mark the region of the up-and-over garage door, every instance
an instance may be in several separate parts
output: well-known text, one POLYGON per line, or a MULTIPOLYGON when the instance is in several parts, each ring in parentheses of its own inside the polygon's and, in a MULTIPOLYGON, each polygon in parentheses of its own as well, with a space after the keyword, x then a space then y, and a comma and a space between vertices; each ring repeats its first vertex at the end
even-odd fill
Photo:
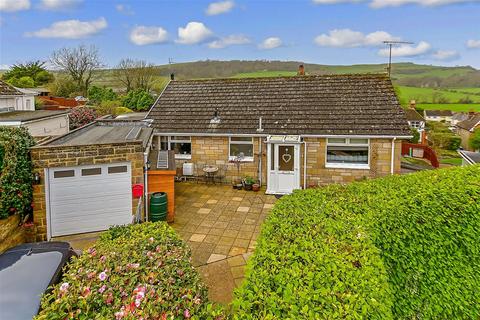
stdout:
POLYGON ((131 176, 131 168, 130 163, 109 164, 54 168, 48 170, 48 183, 49 224, 51 236, 58 236, 104 230, 113 225, 121 225, 131 223, 132 219, 131 176))

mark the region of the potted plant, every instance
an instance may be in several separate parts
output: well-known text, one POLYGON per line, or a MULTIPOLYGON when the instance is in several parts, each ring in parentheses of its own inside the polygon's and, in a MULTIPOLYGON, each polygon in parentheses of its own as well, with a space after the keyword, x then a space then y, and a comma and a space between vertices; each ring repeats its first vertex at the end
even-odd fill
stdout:
POLYGON ((253 189, 252 188, 253 184, 255 184, 255 180, 251 177, 248 176, 244 178, 244 186, 245 190, 249 191, 253 189))
POLYGON ((242 179, 235 179, 234 178, 232 186, 234 190, 235 189, 241 190, 243 187, 242 179))
POLYGON ((261 186, 260 185, 258 180, 257 182, 252 185, 252 190, 256 192, 257 192, 259 191, 261 186))

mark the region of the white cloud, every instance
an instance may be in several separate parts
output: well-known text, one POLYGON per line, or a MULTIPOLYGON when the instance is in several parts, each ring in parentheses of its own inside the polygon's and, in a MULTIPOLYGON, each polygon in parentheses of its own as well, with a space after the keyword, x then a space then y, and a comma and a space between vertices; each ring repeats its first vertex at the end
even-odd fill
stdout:
POLYGON ((327 4, 350 3, 369 2, 369 5, 374 8, 392 7, 396 7, 404 5, 413 4, 424 6, 437 6, 453 4, 458 3, 471 3, 480 2, 480 0, 311 0, 316 4, 327 4))
POLYGON ((446 61, 450 61, 458 59, 460 56, 458 52, 454 50, 438 50, 432 54, 432 56, 435 60, 446 61))
POLYGON ((480 48, 480 40, 476 40, 470 39, 472 40, 468 40, 466 44, 467 48, 480 48))
POLYGON ((282 40, 278 37, 269 37, 262 41, 263 42, 259 44, 259 48, 262 49, 273 49, 282 46, 282 40))
POLYGON ((115 7, 116 10, 120 13, 127 15, 133 15, 134 13, 133 8, 132 10, 131 6, 122 4, 117 4, 115 7))
POLYGON ((67 10, 76 7, 83 0, 41 0, 40 7, 41 9, 48 10, 67 10))
POLYGON ((345 47, 350 48, 354 47, 371 46, 378 46, 383 44, 383 41, 399 40, 401 38, 395 37, 384 31, 378 31, 367 34, 366 35, 361 32, 348 29, 335 29, 328 32, 328 34, 322 34, 316 37, 314 40, 315 43, 320 46, 333 47, 345 47))
POLYGON ((6 70, 10 69, 10 66, 6 64, 0 64, 0 70, 6 70))
POLYGON ((195 44, 203 42, 208 39, 212 37, 213 32, 206 27, 203 23, 199 22, 189 22, 184 28, 180 27, 178 29, 178 40, 175 41, 182 44, 195 44))
POLYGON ((213 41, 208 44, 208 47, 214 49, 219 49, 224 48, 228 46, 235 45, 240 45, 247 44, 251 42, 249 38, 243 35, 239 34, 237 35, 233 34, 223 38, 213 41))
POLYGON ((161 27, 151 26, 138 26, 133 28, 130 34, 130 41, 137 45, 147 45, 151 44, 160 43, 167 41, 168 35, 167 31, 161 27))
POLYGON ((95 20, 87 21, 73 20, 69 20, 59 21, 54 23, 48 27, 36 31, 30 32, 25 33, 26 36, 42 38, 54 38, 77 39, 84 38, 95 34, 99 32, 107 27, 107 22, 105 18, 101 17, 101 18, 95 20))
MULTIPOLYGON (((411 57, 423 55, 431 51, 431 46, 428 42, 422 41, 416 46, 407 44, 399 45, 401 46, 396 46, 392 48, 392 57, 411 57)), ((387 57, 389 54, 389 49, 385 48, 378 51, 379 55, 387 57)))
POLYGON ((27 10, 29 9, 31 5, 30 0, 0 0, 0 11, 10 12, 14 12, 23 10, 27 10))
POLYGON ((230 0, 225 0, 227 1, 222 1, 210 3, 208 7, 205 12, 208 15, 216 15, 226 13, 232 10, 235 5, 234 1, 230 0))

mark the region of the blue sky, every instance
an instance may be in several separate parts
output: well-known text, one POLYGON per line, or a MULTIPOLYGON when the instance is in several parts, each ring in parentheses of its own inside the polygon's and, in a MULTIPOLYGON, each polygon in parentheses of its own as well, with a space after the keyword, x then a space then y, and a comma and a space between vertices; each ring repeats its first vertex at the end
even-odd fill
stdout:
POLYGON ((35 59, 47 60, 53 49, 84 44, 97 46, 105 63, 112 67, 121 59, 127 57, 146 60, 158 64, 166 64, 171 57, 176 62, 216 59, 222 60, 243 59, 295 60, 323 64, 341 64, 382 63, 386 62, 383 40, 410 40, 414 45, 404 45, 394 49, 394 61, 409 61, 425 64, 450 65, 471 65, 480 69, 480 0, 268 0, 258 1, 236 0, 138 0, 134 1, 98 0, 0 0, 1 17, 0 22, 0 67, 35 59))

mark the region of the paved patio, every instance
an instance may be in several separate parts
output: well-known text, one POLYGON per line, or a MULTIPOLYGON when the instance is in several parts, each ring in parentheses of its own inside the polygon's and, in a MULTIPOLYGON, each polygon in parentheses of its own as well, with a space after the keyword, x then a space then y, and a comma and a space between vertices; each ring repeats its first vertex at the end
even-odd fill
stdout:
POLYGON ((171 225, 189 245, 192 251, 192 263, 198 269, 209 289, 209 296, 212 301, 227 304, 231 301, 234 288, 238 287, 243 280, 246 262, 255 248, 261 226, 276 200, 275 196, 265 195, 264 190, 258 192, 234 190, 230 185, 209 185, 184 182, 176 183, 175 189, 176 195, 175 222, 171 225))

